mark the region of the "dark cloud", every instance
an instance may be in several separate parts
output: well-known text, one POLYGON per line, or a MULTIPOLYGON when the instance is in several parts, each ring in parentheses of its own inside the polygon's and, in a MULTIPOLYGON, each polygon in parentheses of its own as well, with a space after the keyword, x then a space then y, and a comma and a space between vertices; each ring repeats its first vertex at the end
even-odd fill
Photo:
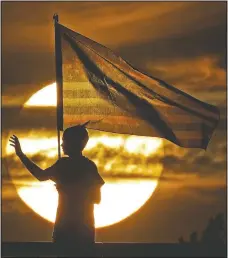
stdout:
MULTIPOLYGON (((226 167, 226 142, 224 142, 224 130, 223 135, 219 135, 216 140, 212 138, 212 146, 209 145, 207 152, 197 149, 187 149, 179 147, 166 141, 165 140, 164 150, 163 147, 155 153, 147 156, 136 153, 129 153, 123 146, 118 148, 113 148, 107 147, 101 143, 90 149, 85 151, 85 155, 97 163, 101 175, 105 177, 136 178, 151 178, 151 179, 159 177, 162 171, 163 180, 181 180, 180 176, 191 176, 216 178, 222 181, 225 181, 226 167)), ((16 156, 13 153, 5 158, 8 162, 8 166, 7 168, 14 179, 25 180, 28 175, 27 171, 23 167, 16 156)), ((48 158, 46 152, 39 152, 27 155, 35 162, 42 167, 45 168, 53 164, 58 157, 48 158)), ((91 138, 96 136, 96 132, 91 132, 90 134, 91 138)), ((49 132, 51 138, 55 132, 49 132)), ((34 135, 35 131, 31 134, 34 135)))
POLYGON ((190 149, 182 150, 180 147, 179 150, 174 146, 168 144, 165 149, 165 153, 164 157, 160 161, 164 167, 164 171, 168 174, 166 175, 172 174, 176 174, 195 175, 198 177, 205 177, 217 179, 221 180, 225 185, 226 169, 226 163, 227 159, 226 154, 226 143, 223 137, 214 141, 214 146, 209 146, 207 152, 200 150, 190 149))
POLYGON ((13 35, 6 35, 3 39, 9 41, 8 47, 12 44, 18 46, 16 41, 14 42, 9 40, 14 36, 15 40, 28 39, 22 43, 31 47, 31 42, 40 47, 51 46, 48 40, 53 39, 53 34, 49 33, 53 30, 52 18, 53 12, 58 12, 63 23, 86 35, 96 35, 94 38, 110 44, 115 45, 115 43, 122 44, 127 42, 138 41, 142 42, 150 38, 156 38, 166 37, 171 35, 188 34, 194 31, 200 30, 223 23, 226 15, 226 3, 204 2, 177 2, 171 3, 163 2, 145 2, 141 3, 119 2, 86 3, 72 2, 65 3, 57 2, 29 2, 9 3, 5 2, 3 5, 3 35, 7 34, 9 28, 14 32, 13 35), (30 11, 36 9, 36 14, 30 11), (17 30, 18 27, 23 28, 23 30, 17 30), (125 34, 126 30, 130 33, 125 34), (41 39, 40 35, 45 37, 41 39), (43 34, 40 34, 41 30, 43 34))
POLYGON ((176 173, 177 174, 179 173, 188 175, 191 174, 197 175, 201 177, 206 176, 206 177, 211 176, 216 178, 221 177, 221 179, 225 179, 226 171, 226 158, 225 160, 217 161, 213 161, 212 157, 204 156, 196 156, 194 160, 193 161, 189 161, 186 156, 180 158, 180 157, 170 155, 170 156, 166 155, 161 161, 161 162, 164 166, 164 170, 172 173, 172 174, 176 173))
MULTIPOLYGON (((20 95, 29 94, 40 89, 43 84, 49 84, 55 80, 55 71, 54 56, 52 51, 48 52, 44 50, 43 52, 35 52, 37 51, 27 52, 26 50, 23 52, 15 52, 15 49, 7 52, 2 51, 2 63, 3 61, 2 70, 2 83, 9 85, 14 85, 14 90, 16 94, 20 93, 20 95), (18 86, 20 84, 24 84, 25 89, 18 86)), ((3 93, 8 91, 7 86, 3 87, 3 93)))
POLYGON ((224 22, 219 25, 207 28, 201 31, 194 31, 190 33, 185 35, 175 36, 169 35, 171 36, 160 39, 157 39, 138 44, 130 44, 119 49, 120 54, 128 59, 134 63, 137 63, 140 67, 144 68, 144 62, 147 62, 149 60, 155 62, 163 60, 172 60, 191 59, 195 57, 203 56, 208 55, 218 55, 225 63, 226 43, 226 30, 225 15, 224 18, 224 22))
POLYGON ((125 57, 141 68, 146 69, 147 60, 178 59, 213 54, 219 57, 220 66, 224 67, 226 46, 226 4, 222 2, 218 3, 212 2, 180 2, 170 3, 164 2, 124 3, 87 3, 71 2, 67 3, 41 2, 4 2, 2 10, 2 39, 3 83, 38 83, 51 80, 55 77, 54 68, 54 36, 52 18, 53 13, 58 10, 64 24, 99 42, 120 52, 125 57), (30 11, 36 9, 36 14, 30 11))
MULTIPOLYGON (((124 178, 147 178, 151 179, 159 177, 162 171, 162 167, 159 164, 159 156, 157 153, 157 162, 150 163, 150 157, 145 157, 144 155, 134 154, 128 152, 122 148, 117 148, 115 149, 106 147, 99 143, 96 147, 88 151, 85 151, 85 155, 91 159, 98 162, 97 166, 101 175, 104 177, 117 178, 115 177, 124 178)), ((23 166, 19 161, 15 154, 11 154, 5 158, 8 163, 7 168, 11 177, 15 180, 31 180, 32 177, 23 166)), ((56 162, 57 157, 48 158, 46 154, 41 152, 37 152, 36 154, 32 154, 28 155, 35 163, 43 168, 50 166, 56 162)), ((162 153, 159 154, 162 155, 162 153)))

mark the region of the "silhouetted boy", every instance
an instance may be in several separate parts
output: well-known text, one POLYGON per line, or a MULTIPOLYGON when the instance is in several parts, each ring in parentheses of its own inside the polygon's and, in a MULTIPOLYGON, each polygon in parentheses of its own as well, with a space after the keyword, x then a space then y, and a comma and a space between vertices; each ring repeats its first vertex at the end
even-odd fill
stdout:
POLYGON ((84 125, 80 125, 68 128, 64 131, 62 139, 62 147, 64 154, 68 155, 68 157, 63 157, 50 167, 43 170, 35 164, 22 152, 18 138, 14 134, 10 139, 11 144, 15 149, 17 155, 28 170, 40 181, 48 180, 52 180, 56 183, 56 187, 59 195, 57 211, 53 234, 53 241, 62 245, 73 247, 79 250, 84 248, 88 249, 93 246, 95 239, 94 214, 93 213, 95 203, 99 203, 101 198, 100 189, 104 182, 98 172, 96 165, 90 160, 82 155, 82 152, 86 145, 89 138, 88 133, 84 125))

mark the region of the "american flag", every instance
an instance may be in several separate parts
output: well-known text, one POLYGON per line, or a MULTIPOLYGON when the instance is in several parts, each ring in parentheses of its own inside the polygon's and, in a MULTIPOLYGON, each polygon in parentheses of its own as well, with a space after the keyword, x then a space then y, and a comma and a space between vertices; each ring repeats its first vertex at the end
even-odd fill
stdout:
POLYGON ((203 102, 159 79, 141 72, 111 50, 104 46, 58 23, 57 22, 59 36, 61 40, 62 70, 62 106, 60 114, 63 122, 60 129, 64 129, 82 122, 91 121, 87 127, 92 129, 116 133, 143 136, 160 137, 168 140, 180 146, 190 148, 199 148, 206 149, 214 130, 219 120, 219 110, 214 106, 203 102))

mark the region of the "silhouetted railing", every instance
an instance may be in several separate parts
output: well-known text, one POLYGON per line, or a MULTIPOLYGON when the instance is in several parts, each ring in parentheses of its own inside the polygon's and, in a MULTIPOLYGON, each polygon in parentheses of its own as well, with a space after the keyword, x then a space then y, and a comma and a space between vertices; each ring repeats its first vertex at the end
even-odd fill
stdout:
MULTIPOLYGON (((226 257, 226 252, 218 249, 217 252, 213 249, 216 252, 212 252, 208 248, 195 244, 162 244, 140 243, 95 243, 95 251, 93 255, 89 254, 79 255, 77 256, 102 257, 168 257, 218 257, 226 257)), ((3 242, 2 245, 2 257, 49 257, 53 256, 64 257, 77 257, 76 253, 73 253, 68 250, 62 250, 57 246, 50 242, 3 242)))

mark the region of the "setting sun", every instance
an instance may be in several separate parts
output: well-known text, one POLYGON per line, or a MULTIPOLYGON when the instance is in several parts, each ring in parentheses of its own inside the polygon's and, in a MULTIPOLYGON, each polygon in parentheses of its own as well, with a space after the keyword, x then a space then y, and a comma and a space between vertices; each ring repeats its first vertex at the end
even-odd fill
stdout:
MULTIPOLYGON (((94 215, 95 213, 95 224, 97 228, 112 225, 128 217, 141 208, 151 196, 156 188, 162 170, 162 166, 158 164, 150 164, 151 168, 147 166, 133 163, 129 161, 125 165, 120 159, 118 153, 122 152, 128 155, 141 157, 141 160, 146 160, 148 156, 160 152, 163 144, 162 139, 148 137, 144 137, 116 134, 111 134, 104 132, 100 135, 91 135, 88 143, 85 149, 86 154, 96 151, 98 153, 93 160, 99 168, 99 171, 105 180, 105 184, 102 188, 102 194, 101 203, 95 206, 94 215), (111 157, 107 160, 100 157, 99 151, 103 148, 110 150, 117 151, 117 155, 111 157), (121 171, 127 175, 127 178, 112 178, 110 175, 117 173, 117 171, 121 171), (142 176, 148 176, 150 169, 158 179, 146 179, 142 176), (130 176, 137 172, 142 178, 135 179, 130 176), (105 178, 104 173, 109 176, 105 178)), ((22 200, 38 214, 49 221, 54 223, 58 200, 58 193, 52 181, 40 182, 34 179, 25 186, 21 185, 17 187, 18 194, 22 200)), ((41 154, 47 157, 39 163, 44 169, 50 165, 45 159, 53 159, 57 158, 57 142, 56 135, 47 137, 44 132, 43 135, 39 134, 33 134, 26 136, 19 136, 23 151, 28 155, 32 156, 41 154)), ((39 91, 29 98, 29 99, 24 105, 26 109, 33 107, 56 107, 56 84, 52 83, 39 91)), ((13 154, 13 149, 8 143, 6 150, 8 155, 13 154)), ((12 176, 14 183, 14 177, 12 176)))
MULTIPOLYGON (((95 225, 97 228, 106 226, 111 225, 120 221, 129 216, 140 208, 147 200, 151 196, 157 185, 157 181, 140 181, 136 182, 131 180, 127 181, 121 182, 116 181, 110 182, 106 182, 102 189, 102 201, 99 205, 95 205, 94 213, 95 215, 95 225)), ((18 190, 19 196, 37 213, 44 218, 53 223, 55 220, 58 198, 57 192, 52 182, 45 182, 43 183, 35 184, 31 184, 31 186, 24 187, 20 187, 18 190)))

